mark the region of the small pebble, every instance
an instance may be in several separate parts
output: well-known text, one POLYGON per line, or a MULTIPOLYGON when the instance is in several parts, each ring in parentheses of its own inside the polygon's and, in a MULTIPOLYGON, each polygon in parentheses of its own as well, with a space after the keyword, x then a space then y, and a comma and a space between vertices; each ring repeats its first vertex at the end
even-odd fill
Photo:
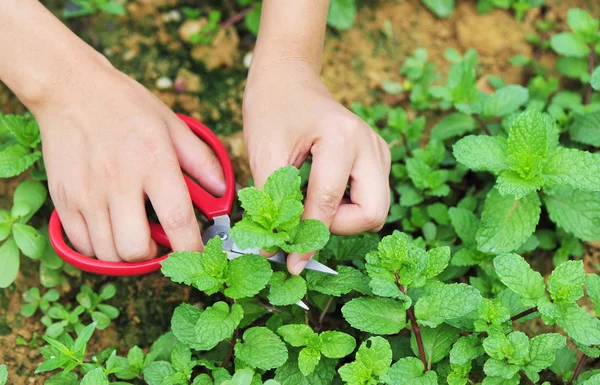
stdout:
POLYGON ((251 64, 253 53, 254 52, 247 52, 243 59, 243 63, 246 68, 249 68, 251 64))
POLYGON ((173 86, 173 82, 170 78, 166 77, 162 77, 156 80, 156 87, 159 89, 163 90, 165 89, 169 89, 173 86))

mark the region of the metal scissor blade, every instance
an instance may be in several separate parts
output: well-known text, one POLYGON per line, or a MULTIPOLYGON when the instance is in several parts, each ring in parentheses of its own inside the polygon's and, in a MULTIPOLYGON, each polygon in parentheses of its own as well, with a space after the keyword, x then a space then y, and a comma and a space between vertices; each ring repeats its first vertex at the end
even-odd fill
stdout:
POLYGON ((307 311, 309 310, 309 307, 301 300, 300 300, 294 304, 302 308, 307 311))
MULTIPOLYGON (((311 259, 305 267, 307 269, 321 272, 333 275, 338 275, 338 272, 315 260, 311 259)), ((279 252, 272 257, 267 259, 273 262, 284 264, 286 263, 286 258, 281 251, 279 252)))

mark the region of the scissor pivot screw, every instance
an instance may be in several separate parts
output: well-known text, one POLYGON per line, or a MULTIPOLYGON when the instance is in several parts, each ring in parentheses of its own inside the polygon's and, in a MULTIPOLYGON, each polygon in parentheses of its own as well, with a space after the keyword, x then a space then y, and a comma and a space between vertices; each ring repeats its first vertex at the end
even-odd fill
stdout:
POLYGON ((217 234, 220 236, 219 237, 224 241, 226 241, 228 238, 228 234, 225 232, 221 232, 217 234))

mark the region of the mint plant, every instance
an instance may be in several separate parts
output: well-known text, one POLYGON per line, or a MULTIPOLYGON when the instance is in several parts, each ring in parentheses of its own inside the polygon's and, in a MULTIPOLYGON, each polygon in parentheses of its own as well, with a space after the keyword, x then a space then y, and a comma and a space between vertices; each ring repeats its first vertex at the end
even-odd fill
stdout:
MULTIPOLYGON (((0 178, 7 178, 19 175, 33 166, 42 162, 42 154, 40 150, 40 145, 41 141, 38 124, 34 119, 25 117, 20 115, 0 115, 0 178)), ((42 178, 42 174, 38 173, 42 178)), ((40 165, 41 169, 44 167, 40 165)))
POLYGON ((62 13, 64 18, 70 18, 81 17, 95 14, 100 12, 116 16, 122 16, 126 14, 126 10, 122 3, 116 0, 71 0, 65 6, 62 13))

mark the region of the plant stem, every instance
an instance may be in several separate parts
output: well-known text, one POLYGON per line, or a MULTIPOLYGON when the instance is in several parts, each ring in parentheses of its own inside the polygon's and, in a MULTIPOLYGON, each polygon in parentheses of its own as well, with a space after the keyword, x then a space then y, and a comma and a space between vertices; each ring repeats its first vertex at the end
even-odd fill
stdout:
POLYGON ((325 316, 332 304, 334 299, 334 297, 330 297, 325 306, 323 310, 320 315, 319 319, 319 323, 316 331, 318 332, 321 330, 322 326, 325 316))
POLYGON ((233 356, 233 352, 235 344, 239 336, 239 329, 236 328, 231 338, 229 349, 225 358, 222 364, 222 367, 226 367, 230 362, 233 356))
POLYGON ((575 370, 571 379, 569 380, 568 385, 572 385, 575 380, 577 380, 578 377, 583 369, 584 366, 587 358, 585 354, 584 355, 583 353, 578 362, 575 370))
POLYGON ((521 377, 527 384, 531 385, 535 385, 535 383, 529 378, 528 378, 526 374, 521 370, 519 373, 521 377))
POLYGON ((240 21, 251 11, 254 9, 254 6, 250 6, 245 9, 234 15, 232 17, 225 21, 220 24, 220 27, 223 29, 240 21))
POLYGON ((491 133, 487 125, 479 115, 480 114, 474 114, 473 116, 480 124, 485 132, 488 136, 491 136, 491 133))
MULTIPOLYGON (((591 76, 594 70, 595 62, 594 64, 595 58, 595 50, 593 45, 590 45, 590 50, 588 62, 588 69, 590 76, 591 76)), ((590 79, 590 83, 588 85, 586 94, 584 100, 584 105, 588 105, 590 103, 591 99, 592 85, 590 79)))
POLYGON ((538 311, 537 307, 535 307, 530 309, 529 309, 518 314, 512 317, 511 316, 511 321, 515 321, 519 319, 529 315, 538 311))
MULTIPOLYGON (((416 321, 416 318, 412 306, 407 310, 407 314, 411 322, 413 333, 415 334, 415 338, 417 342, 418 349, 420 358, 423 364, 426 371, 430 369, 426 359, 423 342, 421 334, 420 329, 416 321)), ((406 296, 406 291, 404 287, 399 283, 399 277, 397 272, 395 272, 395 278, 396 284, 402 293, 406 296)))

